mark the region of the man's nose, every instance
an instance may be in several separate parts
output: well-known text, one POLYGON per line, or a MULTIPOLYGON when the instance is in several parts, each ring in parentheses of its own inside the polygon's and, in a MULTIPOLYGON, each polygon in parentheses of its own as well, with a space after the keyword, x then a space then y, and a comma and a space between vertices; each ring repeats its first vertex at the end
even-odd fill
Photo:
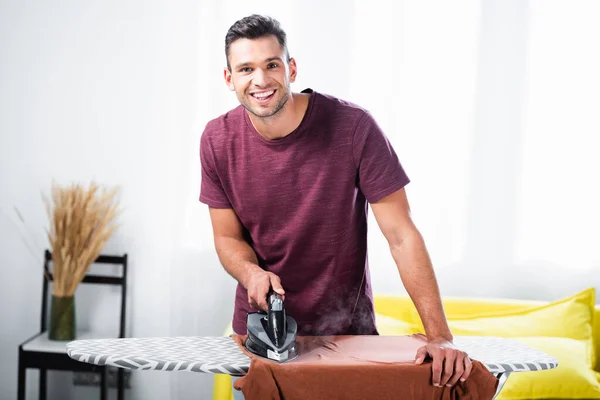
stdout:
POLYGON ((267 86, 268 82, 268 77, 267 72, 260 68, 256 68, 254 72, 252 80, 254 85, 261 87, 267 86))

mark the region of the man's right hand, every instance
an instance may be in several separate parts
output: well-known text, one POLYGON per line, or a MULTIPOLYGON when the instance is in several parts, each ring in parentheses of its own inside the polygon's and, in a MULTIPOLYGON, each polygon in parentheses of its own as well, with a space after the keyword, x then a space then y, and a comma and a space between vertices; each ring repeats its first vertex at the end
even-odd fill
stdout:
POLYGON ((248 302, 251 307, 262 310, 266 312, 268 311, 267 296, 271 289, 277 293, 284 297, 285 293, 281 284, 280 278, 271 272, 263 270, 252 272, 247 281, 248 302))

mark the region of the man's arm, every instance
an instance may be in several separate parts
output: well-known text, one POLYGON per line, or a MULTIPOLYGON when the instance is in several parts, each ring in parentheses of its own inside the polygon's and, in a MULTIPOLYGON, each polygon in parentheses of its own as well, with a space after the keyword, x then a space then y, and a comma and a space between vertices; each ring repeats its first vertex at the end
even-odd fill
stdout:
POLYGON ((242 226, 235 213, 232 209, 222 209, 209 207, 210 216, 212 225, 215 249, 220 260, 223 266, 228 273, 245 287, 247 287, 248 279, 252 272, 262 271, 258 264, 258 261, 255 253, 248 243, 243 238, 242 226))
POLYGON ((459 379, 464 382, 470 374, 472 367, 471 361, 466 353, 458 349, 452 344, 453 338, 444 313, 439 289, 430 258, 422 237, 411 218, 409 205, 404 188, 401 189, 371 205, 374 214, 379 226, 388 242, 403 283, 421 318, 426 332, 428 343, 417 351, 416 363, 422 363, 428 355, 432 358, 432 379, 435 386, 453 386, 459 379))
POLYGON ((276 275, 262 269, 259 265, 256 254, 249 244, 244 240, 242 226, 235 212, 231 209, 224 209, 209 207, 210 216, 213 230, 214 244, 219 259, 225 270, 247 290, 249 304, 253 307, 267 310, 266 296, 271 287, 280 294, 285 295, 279 279, 276 275))
POLYGON ((404 188, 371 205, 375 217, 382 232, 388 241, 393 258, 396 264, 403 283, 416 308, 420 315, 429 339, 443 339, 451 341, 453 337, 448 327, 441 300, 440 292, 430 258, 423 239, 410 216, 410 208, 404 188))

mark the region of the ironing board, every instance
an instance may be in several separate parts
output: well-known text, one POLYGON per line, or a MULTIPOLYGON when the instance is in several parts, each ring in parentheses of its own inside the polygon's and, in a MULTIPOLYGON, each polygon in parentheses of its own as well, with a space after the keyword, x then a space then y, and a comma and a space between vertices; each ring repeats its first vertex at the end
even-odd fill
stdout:
MULTIPOLYGON (((66 347, 68 356, 80 362, 136 370, 184 371, 240 376, 247 373, 250 365, 250 358, 242 352, 237 343, 230 336, 212 336, 204 337, 191 336, 187 337, 162 337, 76 340, 68 343, 66 347)), ((499 379, 497 394, 499 393, 510 373, 546 370, 557 367, 558 362, 554 357, 512 339, 493 337, 457 336, 453 340, 457 346, 467 352, 471 358, 480 361, 493 374, 499 379)))

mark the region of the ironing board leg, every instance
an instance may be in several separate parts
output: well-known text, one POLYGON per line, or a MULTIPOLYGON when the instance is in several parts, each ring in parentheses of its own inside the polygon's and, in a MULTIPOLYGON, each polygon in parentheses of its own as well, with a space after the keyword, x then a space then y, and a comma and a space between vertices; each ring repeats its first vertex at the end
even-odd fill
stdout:
POLYGON ((20 355, 18 365, 18 381, 17 400, 26 400, 26 373, 27 371, 24 364, 22 355, 20 355))
POLYGON ((42 367, 39 371, 39 400, 46 400, 47 398, 47 370, 43 368, 42 367))
POLYGON ((100 398, 101 400, 105 400, 107 399, 108 385, 108 368, 107 366, 103 366, 100 372, 101 376, 100 389, 100 398))
POLYGON ((501 391, 508 378, 509 374, 510 373, 495 373, 497 374, 493 374, 498 378, 499 381, 497 389, 493 399, 495 399, 501 391))

